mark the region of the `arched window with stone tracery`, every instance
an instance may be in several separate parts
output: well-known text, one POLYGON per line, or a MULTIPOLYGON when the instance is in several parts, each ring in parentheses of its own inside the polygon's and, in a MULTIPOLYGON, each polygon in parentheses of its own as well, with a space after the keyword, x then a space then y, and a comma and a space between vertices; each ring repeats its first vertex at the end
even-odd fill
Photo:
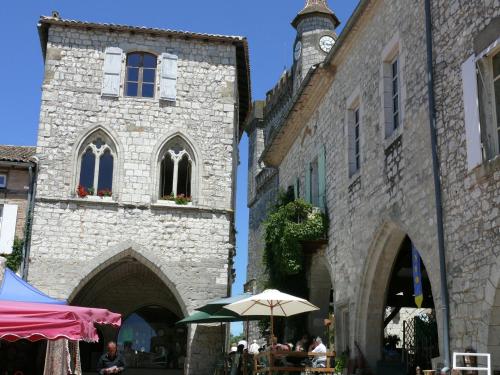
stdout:
POLYGON ((192 195, 193 171, 195 163, 194 155, 191 149, 183 139, 179 137, 175 137, 166 144, 160 158, 160 190, 159 195, 161 200, 175 200, 179 198, 185 198, 188 202, 191 201, 192 195))
POLYGON ((97 131, 89 136, 81 146, 78 161, 78 181, 77 192, 78 196, 82 198, 94 195, 104 197, 112 197, 116 157, 116 147, 110 138, 102 131, 97 131))

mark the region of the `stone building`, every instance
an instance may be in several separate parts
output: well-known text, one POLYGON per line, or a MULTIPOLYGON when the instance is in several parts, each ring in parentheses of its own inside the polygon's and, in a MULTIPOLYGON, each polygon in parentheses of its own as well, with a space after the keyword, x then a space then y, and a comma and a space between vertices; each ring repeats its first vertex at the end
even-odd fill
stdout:
POLYGON ((209 374, 221 348, 220 328, 210 327, 177 327, 174 323, 211 299, 229 295, 233 281, 232 266, 235 245, 234 202, 239 139, 249 106, 250 88, 247 42, 245 38, 108 24, 91 23, 62 19, 55 13, 39 20, 39 31, 45 64, 37 153, 39 160, 38 184, 29 265, 28 280, 46 293, 78 305, 102 307, 123 314, 123 325, 119 332, 102 329, 100 345, 81 345, 83 370, 93 372, 104 342, 116 339, 128 363, 128 373, 155 373, 166 368, 184 368, 185 374, 209 374))
POLYGON ((16 146, 0 145, 0 254, 10 254, 14 243, 14 239, 24 240, 26 219, 32 196, 34 177, 36 169, 35 147, 23 146, 16 146))
POLYGON ((451 351, 462 351, 468 348, 493 354, 494 369, 500 370, 499 338, 500 272, 498 129, 500 94, 499 2, 474 0, 466 2, 433 1, 430 10, 432 26, 434 86, 428 91, 428 59, 425 2, 377 0, 361 0, 339 37, 334 34, 336 18, 325 0, 309 0, 292 24, 297 30, 292 67, 268 93, 265 101, 255 103, 247 128, 250 141, 249 164, 249 196, 250 218, 248 278, 257 289, 263 277, 263 223, 279 189, 288 190, 323 210, 330 219, 327 243, 317 247, 306 263, 311 301, 321 307, 320 315, 311 317, 308 328, 311 333, 324 334, 321 318, 326 318, 329 303, 334 302, 336 350, 366 360, 366 365, 379 374, 402 373, 417 365, 426 367, 446 359, 443 346, 448 327, 451 351), (423 308, 434 311, 422 319, 436 320, 438 326, 428 323, 429 335, 414 335, 415 320, 408 321, 405 343, 401 337, 401 364, 387 363, 388 354, 383 345, 385 327, 399 316, 400 309, 416 308, 412 259, 420 254, 423 308), (433 169, 432 136, 429 125, 431 92, 435 98, 438 169, 433 169), (442 204, 444 247, 440 246, 438 209, 435 202, 442 204), (441 189, 435 185, 434 171, 440 172, 441 189), (449 328, 443 315, 447 307, 449 293, 449 328), (443 248, 445 263, 445 269, 440 268, 440 252, 443 248), (408 338, 431 337, 425 342, 408 338), (333 47, 321 41, 334 39, 333 47), (436 191, 442 191, 442 201, 436 198, 436 191), (447 275, 446 289, 440 286, 447 275))

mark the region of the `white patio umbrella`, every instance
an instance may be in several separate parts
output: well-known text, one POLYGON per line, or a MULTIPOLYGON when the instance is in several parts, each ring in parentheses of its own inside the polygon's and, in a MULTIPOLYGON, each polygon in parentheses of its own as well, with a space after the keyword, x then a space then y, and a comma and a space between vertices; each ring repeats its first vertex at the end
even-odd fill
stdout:
POLYGON ((241 316, 245 316, 249 315, 256 316, 270 316, 271 322, 271 338, 274 334, 274 328, 273 317, 276 316, 286 317, 312 311, 319 310, 319 308, 308 301, 298 297, 283 293, 277 290, 272 289, 268 289, 259 294, 250 297, 225 306, 224 308, 235 312, 241 316))

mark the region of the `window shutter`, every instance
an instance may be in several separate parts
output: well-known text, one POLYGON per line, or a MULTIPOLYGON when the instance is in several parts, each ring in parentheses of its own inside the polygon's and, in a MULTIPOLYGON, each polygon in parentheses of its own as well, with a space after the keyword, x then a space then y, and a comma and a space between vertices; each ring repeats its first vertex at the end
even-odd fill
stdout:
POLYGON ((18 206, 16 205, 5 204, 3 207, 3 216, 1 220, 0 237, 0 254, 11 254, 14 241, 16 228, 17 218, 17 214, 18 206))
POLYGON ((294 186, 294 196, 295 200, 299 199, 300 197, 300 181, 297 177, 294 186))
POLYGON ((467 156, 468 170, 471 170, 482 163, 482 153, 480 129, 479 111, 478 102, 477 75, 476 70, 476 60, 474 54, 462 64, 462 74, 465 126, 466 138, 467 156))
POLYGON ((312 202, 311 191, 311 166, 312 165, 308 164, 306 172, 305 183, 305 198, 306 202, 310 203, 312 202))
POLYGON ((178 71, 178 56, 168 53, 162 53, 161 68, 160 91, 160 99, 168 101, 176 101, 177 92, 176 87, 178 71))
POLYGON ((318 158, 318 168, 319 202, 319 207, 324 213, 326 205, 326 153, 325 146, 322 146, 319 153, 318 158))
POLYGON ((103 77, 102 96, 106 96, 117 97, 119 96, 121 80, 122 60, 122 49, 115 47, 108 47, 105 51, 105 57, 103 69, 103 77))

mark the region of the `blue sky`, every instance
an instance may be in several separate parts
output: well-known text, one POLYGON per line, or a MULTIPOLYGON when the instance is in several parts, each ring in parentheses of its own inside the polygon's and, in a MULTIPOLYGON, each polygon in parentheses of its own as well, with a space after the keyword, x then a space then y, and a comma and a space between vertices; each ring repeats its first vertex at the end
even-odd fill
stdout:
MULTIPOLYGON (((273 87, 283 70, 292 64, 292 45, 296 32, 289 23, 304 6, 305 0, 185 0, 181 1, 167 0, 143 0, 139 2, 130 0, 87 0, 83 1, 69 0, 11 0, 2 2, 2 12, 5 16, 0 24, 2 51, 0 62, 3 86, 0 92, 0 144, 36 145, 43 65, 36 25, 40 15, 50 15, 52 10, 58 10, 63 18, 165 28, 200 32, 247 36, 249 43, 253 99, 264 99, 266 91, 273 87)), ((233 289, 234 294, 240 293, 246 278, 248 215, 246 201, 248 140, 245 135, 240 145, 240 164, 238 172, 237 210, 236 223, 238 233, 236 265, 237 279, 233 289)), ((359 0, 329 0, 329 4, 342 22, 340 32, 359 0)), ((234 325, 233 332, 241 331, 241 325, 234 325)))

